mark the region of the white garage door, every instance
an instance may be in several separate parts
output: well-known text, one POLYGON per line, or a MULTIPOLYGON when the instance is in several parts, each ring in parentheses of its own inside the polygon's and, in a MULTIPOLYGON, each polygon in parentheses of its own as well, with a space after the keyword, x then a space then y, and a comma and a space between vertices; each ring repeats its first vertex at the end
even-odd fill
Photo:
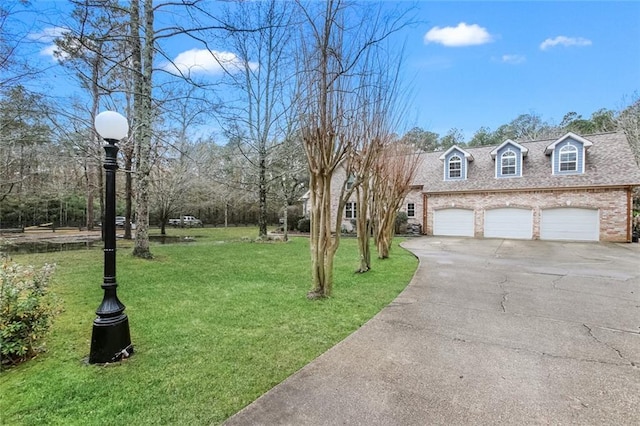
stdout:
POLYGON ((599 210, 574 208, 556 208, 542 210, 541 214, 540 233, 540 238, 544 240, 562 240, 585 241, 599 241, 599 210))
POLYGON ((532 239, 533 235, 533 214, 531 209, 511 208, 488 209, 485 213, 484 236, 488 238, 532 239))
POLYGON ((474 214, 473 210, 457 209, 452 208, 450 209, 435 210, 434 215, 434 235, 439 236, 474 236, 474 214))

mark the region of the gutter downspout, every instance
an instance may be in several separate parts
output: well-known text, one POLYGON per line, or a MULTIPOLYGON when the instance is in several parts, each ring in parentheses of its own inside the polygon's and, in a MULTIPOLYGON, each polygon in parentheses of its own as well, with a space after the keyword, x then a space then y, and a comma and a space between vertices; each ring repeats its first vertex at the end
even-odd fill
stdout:
POLYGON ((628 187, 627 190, 627 243, 632 243, 632 232, 633 216, 633 212, 632 199, 633 201, 632 192, 632 187, 628 187))
POLYGON ((428 202, 428 198, 427 194, 423 193, 423 221, 422 234, 424 235, 428 235, 427 228, 427 214, 428 202))

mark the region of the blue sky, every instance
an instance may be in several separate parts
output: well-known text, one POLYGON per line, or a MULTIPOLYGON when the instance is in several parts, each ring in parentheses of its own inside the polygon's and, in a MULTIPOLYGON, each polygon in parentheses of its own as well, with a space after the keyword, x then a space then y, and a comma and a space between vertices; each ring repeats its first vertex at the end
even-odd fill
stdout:
POLYGON ((414 74, 415 102, 415 125, 443 134, 452 127, 460 128, 468 138, 481 126, 489 126, 492 130, 524 113, 537 113, 545 120, 559 123, 567 112, 574 111, 586 116, 601 108, 620 109, 624 99, 640 89, 640 2, 420 2, 419 17, 427 21, 407 34, 408 54, 406 76, 414 74))
MULTIPOLYGON (((640 87, 640 1, 615 2, 497 1, 493 2, 421 1, 416 3, 416 19, 420 22, 398 34, 398 44, 405 42, 406 56, 402 73, 411 93, 405 127, 418 126, 444 135, 451 128, 460 129, 468 140, 481 125, 494 129, 524 113, 534 113, 551 122, 559 123, 567 112, 574 111, 586 117, 600 108, 619 109, 640 87)), ((203 63, 203 69, 216 78, 215 63, 196 52, 203 47, 182 39, 165 48, 173 57, 203 63)), ((35 5, 65 10, 66 1, 35 1, 35 5)), ((42 16, 30 29, 36 33, 51 27, 42 16)), ((41 61, 53 61, 46 54, 46 46, 42 46, 38 54, 41 61)), ((233 53, 221 49, 219 54, 233 61, 233 53)))

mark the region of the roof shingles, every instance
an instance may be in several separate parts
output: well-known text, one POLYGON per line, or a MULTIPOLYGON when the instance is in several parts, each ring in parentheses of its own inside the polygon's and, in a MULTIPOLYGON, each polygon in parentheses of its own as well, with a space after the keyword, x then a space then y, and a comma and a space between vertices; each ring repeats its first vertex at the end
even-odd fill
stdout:
POLYGON ((529 190, 562 188, 622 186, 640 186, 640 169, 635 161, 628 142, 623 133, 618 132, 584 136, 594 144, 586 152, 585 173, 572 175, 553 175, 550 155, 545 155, 545 149, 558 139, 524 142, 520 144, 529 149, 528 155, 523 158, 522 177, 495 178, 495 160, 491 156, 491 152, 496 146, 470 147, 463 148, 472 155, 474 160, 469 163, 467 180, 444 181, 444 163, 439 158, 443 152, 422 153, 422 166, 418 171, 414 183, 424 185, 424 191, 428 193, 438 193, 482 191, 529 190))

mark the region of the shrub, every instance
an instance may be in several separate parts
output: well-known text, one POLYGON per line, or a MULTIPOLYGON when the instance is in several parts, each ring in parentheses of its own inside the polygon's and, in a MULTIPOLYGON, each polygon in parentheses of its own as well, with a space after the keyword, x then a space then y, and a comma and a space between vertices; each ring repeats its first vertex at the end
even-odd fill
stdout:
POLYGON ((398 234, 403 233, 403 229, 406 233, 406 225, 408 222, 408 217, 406 212, 398 212, 396 216, 395 223, 395 233, 398 234))
POLYGON ((299 220, 297 224, 297 227, 298 231, 303 232, 310 232, 310 219, 302 218, 304 219, 299 220))
POLYGON ((49 328, 55 309, 52 297, 48 292, 48 288, 55 265, 46 265, 39 270, 35 270, 34 266, 23 266, 7 260, 1 260, 0 271, 0 368, 5 365, 14 365, 31 358, 41 350, 40 344, 43 336, 49 328))
POLYGON ((296 216, 294 217, 290 217, 289 216, 287 226, 288 224, 288 230, 291 231, 295 231, 297 228, 299 221, 304 219, 305 218, 300 216, 296 216))

